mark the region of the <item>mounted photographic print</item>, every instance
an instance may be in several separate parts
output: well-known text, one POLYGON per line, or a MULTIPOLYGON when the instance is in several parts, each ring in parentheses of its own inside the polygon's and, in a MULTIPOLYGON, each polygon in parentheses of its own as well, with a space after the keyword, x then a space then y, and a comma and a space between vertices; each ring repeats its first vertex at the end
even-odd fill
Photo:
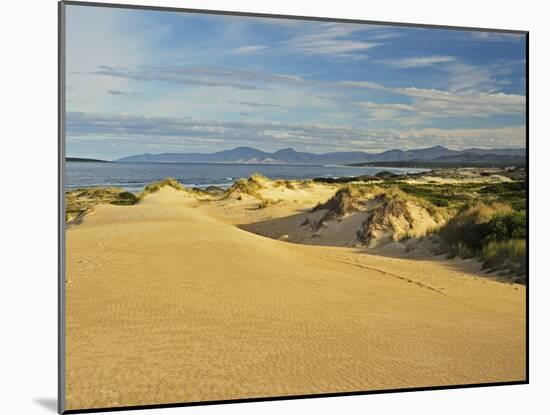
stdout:
POLYGON ((527 167, 527 32, 129 6, 69 2, 60 3, 60 336, 59 411, 71 412, 389 392, 472 386, 528 383, 527 372, 527 167))

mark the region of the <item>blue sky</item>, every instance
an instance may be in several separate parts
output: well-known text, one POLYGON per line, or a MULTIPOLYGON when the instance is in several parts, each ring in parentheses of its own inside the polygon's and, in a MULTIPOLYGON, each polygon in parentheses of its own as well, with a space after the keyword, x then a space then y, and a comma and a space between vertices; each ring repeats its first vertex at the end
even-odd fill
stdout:
POLYGON ((246 145, 269 151, 290 147, 303 151, 318 152, 359 150, 377 152, 395 148, 408 149, 442 145, 455 148, 525 147, 525 36, 484 32, 274 19, 106 8, 71 5, 67 8, 67 155, 113 159, 132 154, 172 152, 211 152, 246 145))

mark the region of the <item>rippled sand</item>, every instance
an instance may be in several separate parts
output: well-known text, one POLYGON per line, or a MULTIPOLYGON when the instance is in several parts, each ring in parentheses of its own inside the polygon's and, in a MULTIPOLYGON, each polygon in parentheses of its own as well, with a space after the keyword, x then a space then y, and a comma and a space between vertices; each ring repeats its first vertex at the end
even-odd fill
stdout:
POLYGON ((67 409, 137 405, 398 388, 523 380, 525 376, 525 286, 498 283, 478 276, 477 268, 469 263, 455 261, 402 259, 358 253, 356 249, 294 244, 270 239, 237 228, 213 208, 190 202, 188 194, 165 187, 134 206, 99 205, 78 224, 67 230, 67 409))

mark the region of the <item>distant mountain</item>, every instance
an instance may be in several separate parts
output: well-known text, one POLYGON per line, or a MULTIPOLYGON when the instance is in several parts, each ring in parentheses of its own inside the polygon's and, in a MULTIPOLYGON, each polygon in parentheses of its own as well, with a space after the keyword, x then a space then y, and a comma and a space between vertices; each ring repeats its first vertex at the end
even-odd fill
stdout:
POLYGON ((109 162, 104 160, 86 158, 72 157, 66 157, 65 160, 69 162, 109 162))
POLYGON ((393 160, 362 163, 352 163, 353 166, 367 166, 394 167, 440 168, 473 167, 493 167, 516 166, 525 166, 526 162, 526 155, 524 151, 520 154, 514 154, 517 152, 512 150, 511 154, 505 154, 505 152, 500 150, 495 153, 486 152, 485 150, 475 151, 470 150, 456 154, 438 157, 433 159, 419 159, 395 161, 393 160))
POLYGON ((213 153, 179 153, 143 154, 125 157, 115 161, 120 162, 163 162, 167 163, 182 162, 211 163, 246 163, 250 164, 254 163, 265 164, 332 164, 347 163, 366 160, 369 154, 362 152, 342 152, 318 154, 303 152, 299 152, 291 148, 282 149, 272 153, 261 151, 251 147, 238 147, 231 150, 226 150, 213 153))
POLYGON ((436 146, 428 148, 415 150, 402 151, 404 150, 391 150, 378 154, 371 155, 369 162, 380 161, 399 161, 422 160, 431 160, 439 157, 456 155, 460 153, 460 151, 451 150, 441 146, 436 146))
POLYGON ((180 162, 193 163, 222 163, 297 164, 365 164, 392 162, 428 161, 454 157, 459 161, 460 157, 473 159, 474 158, 489 160, 496 157, 504 162, 508 156, 511 160, 525 158, 525 149, 471 149, 459 151, 451 150, 441 146, 427 148, 414 150, 390 150, 380 153, 352 152, 335 152, 319 154, 304 152, 299 152, 291 148, 285 148, 272 153, 263 151, 250 147, 238 147, 231 150, 226 150, 213 153, 170 153, 152 154, 148 153, 121 158, 116 162, 151 162, 174 163, 180 162))
POLYGON ((455 155, 440 157, 430 161, 432 162, 451 163, 460 163, 458 162, 467 163, 500 164, 525 164, 526 160, 525 154, 519 155, 514 154, 492 153, 470 151, 455 155))

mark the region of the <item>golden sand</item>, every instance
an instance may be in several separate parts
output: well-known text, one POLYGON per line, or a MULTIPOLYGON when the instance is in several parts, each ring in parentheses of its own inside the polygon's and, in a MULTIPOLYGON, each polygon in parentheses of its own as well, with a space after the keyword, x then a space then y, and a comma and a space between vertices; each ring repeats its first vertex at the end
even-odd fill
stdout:
MULTIPOLYGON (((302 245, 262 237, 234 226, 276 215, 276 208, 257 210, 245 208, 246 200, 230 200, 214 203, 200 202, 185 192, 166 187, 133 206, 98 205, 77 224, 67 229, 67 409, 74 409, 353 391, 524 380, 525 376, 525 286, 505 284, 480 277, 479 267, 474 262, 393 258, 367 254, 354 248, 302 245)), ((305 198, 291 200, 288 213, 307 203, 317 203, 305 198)))

